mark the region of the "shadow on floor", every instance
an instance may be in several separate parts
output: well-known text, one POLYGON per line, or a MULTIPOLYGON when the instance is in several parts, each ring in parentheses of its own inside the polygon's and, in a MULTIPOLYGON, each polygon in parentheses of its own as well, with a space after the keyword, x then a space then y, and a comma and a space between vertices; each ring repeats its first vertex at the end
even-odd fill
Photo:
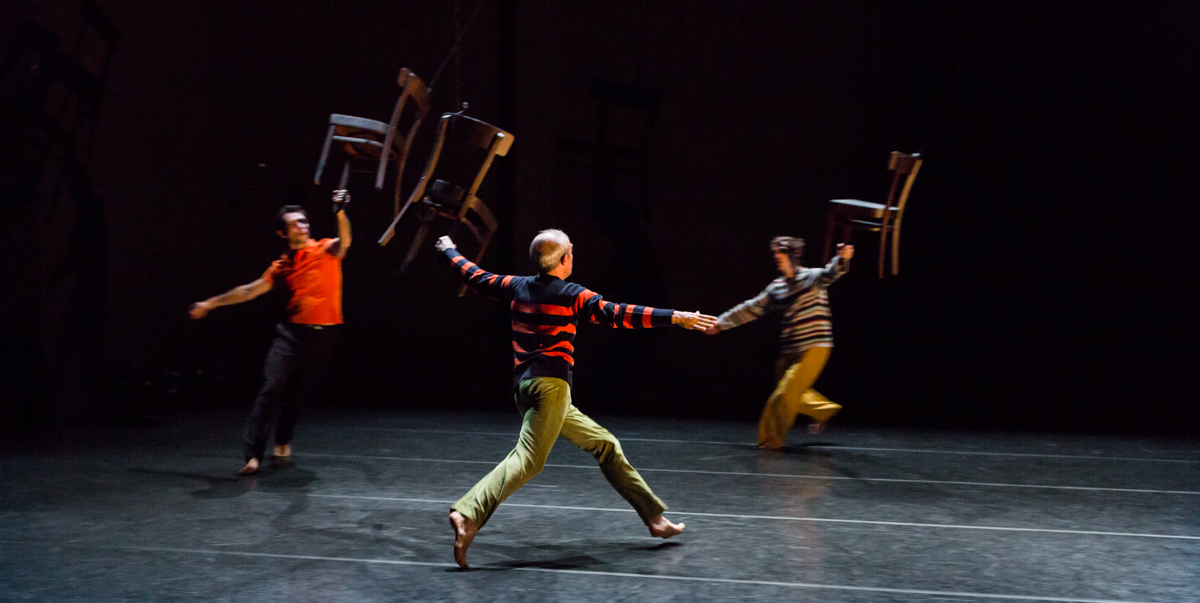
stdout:
POLYGON ((210 474, 168 471, 136 468, 130 468, 129 473, 184 479, 203 482, 207 487, 189 492, 192 497, 203 499, 212 499, 235 498, 257 490, 274 491, 298 490, 307 487, 318 479, 312 471, 302 469, 272 470, 264 470, 253 476, 241 476, 231 471, 229 476, 215 476, 210 474))

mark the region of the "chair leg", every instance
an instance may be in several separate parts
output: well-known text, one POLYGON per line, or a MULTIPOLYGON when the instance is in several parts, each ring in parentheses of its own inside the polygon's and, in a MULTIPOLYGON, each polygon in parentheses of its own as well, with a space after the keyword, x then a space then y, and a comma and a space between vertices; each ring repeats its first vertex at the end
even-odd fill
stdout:
POLYGON ((350 172, 350 158, 348 157, 344 163, 339 181, 338 190, 346 190, 347 185, 350 172))
MULTIPOLYGON (((479 249, 473 262, 479 264, 483 257, 492 236, 492 231, 486 231, 485 235, 479 240, 479 249)), ((461 297, 465 294, 467 287, 466 283, 462 283, 459 288, 457 295, 461 297)))
POLYGON ((831 208, 828 213, 826 224, 824 246, 822 264, 827 263, 831 258, 831 253, 833 246, 833 239, 835 231, 837 214, 831 208))
POLYGON ((314 184, 319 185, 321 178, 329 153, 335 129, 335 126, 331 124, 328 129, 327 135, 324 144, 314 178, 314 184))
POLYGON ((380 152, 381 153, 377 169, 375 185, 375 190, 379 191, 382 190, 388 163, 390 149, 388 145, 385 145, 380 152))
POLYGON ((891 272, 893 276, 898 275, 899 257, 899 250, 900 230, 898 222, 894 227, 891 235, 892 245, 892 263, 891 272))
POLYGON ((877 277, 880 279, 884 278, 884 273, 885 255, 887 247, 887 238, 888 230, 886 226, 882 227, 881 226, 879 244, 877 277))
POLYGON ((428 234, 434 214, 431 210, 422 219, 409 250, 400 269, 400 273, 403 274, 419 252, 424 240, 428 234))
POLYGON ((403 173, 403 164, 401 163, 397 172, 393 196, 393 211, 394 217, 398 217, 401 212, 401 181, 403 173))

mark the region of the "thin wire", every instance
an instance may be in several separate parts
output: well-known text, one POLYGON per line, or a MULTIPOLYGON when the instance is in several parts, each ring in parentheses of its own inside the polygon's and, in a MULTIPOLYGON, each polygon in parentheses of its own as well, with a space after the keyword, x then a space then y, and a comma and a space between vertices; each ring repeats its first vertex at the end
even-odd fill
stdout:
MULTIPOLYGON (((455 100, 454 107, 461 107, 462 99, 462 64, 460 52, 454 52, 455 74, 455 100)), ((456 43, 462 30, 461 15, 461 0, 454 0, 453 4, 454 8, 454 27, 456 38, 456 43)))
POLYGON ((469 30, 480 10, 488 0, 480 0, 466 24, 461 31, 458 32, 454 43, 449 52, 432 78, 428 87, 431 91, 450 60, 453 57, 458 53, 460 45, 466 34, 469 30))
POLYGON ((987 0, 987 1, 971 36, 966 45, 953 74, 947 83, 940 101, 927 129, 922 138, 918 152, 923 154, 934 129, 945 109, 953 89, 959 80, 967 59, 979 36, 987 17, 998 0, 987 0))

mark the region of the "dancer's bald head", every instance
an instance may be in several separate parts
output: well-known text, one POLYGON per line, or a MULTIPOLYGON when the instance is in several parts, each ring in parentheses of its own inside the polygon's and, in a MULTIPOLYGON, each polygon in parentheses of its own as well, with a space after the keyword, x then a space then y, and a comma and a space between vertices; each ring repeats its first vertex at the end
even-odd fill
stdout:
POLYGON ((529 253, 540 274, 545 274, 555 269, 561 263, 562 259, 571 250, 571 243, 566 234, 560 230, 554 229, 540 231, 531 243, 529 253))

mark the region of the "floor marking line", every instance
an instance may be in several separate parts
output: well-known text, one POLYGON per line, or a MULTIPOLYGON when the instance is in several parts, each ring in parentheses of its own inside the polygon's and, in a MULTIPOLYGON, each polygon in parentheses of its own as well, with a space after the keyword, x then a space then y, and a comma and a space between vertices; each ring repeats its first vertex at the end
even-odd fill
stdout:
MULTIPOLYGON (((515 567, 510 571, 521 571, 653 580, 686 581, 755 586, 772 586, 776 587, 915 595, 944 596, 975 599, 996 599, 1030 601, 1049 601, 1059 603, 1142 603, 1133 601, 1046 596, 1002 594, 860 586, 775 581, 650 574, 572 569, 555 569, 531 567, 515 567)), ((449 568, 455 568, 455 564, 384 559, 338 557, 307 555, 264 553, 159 547, 128 547, 124 550, 144 552, 161 552, 193 554, 236 556, 300 560, 305 561, 324 561, 449 568)), ((487 569, 487 565, 480 565, 479 569, 487 569)))
MULTIPOLYGON (((1188 459, 1077 455, 1040 453, 1024 453, 985 451, 967 451, 874 447, 812 444, 804 447, 809 448, 889 452, 971 455, 988 456, 1003 456, 1041 458, 1058 458, 1071 459, 1200 464, 1200 460, 1188 459)), ((516 432, 498 432, 434 429, 345 426, 331 426, 327 425, 323 428, 355 430, 480 435, 514 437, 516 432)), ((749 445, 749 441, 712 441, 656 438, 626 437, 618 437, 623 441, 633 441, 733 446, 742 445, 749 445)))
POLYGON ((750 456, 755 456, 759 453, 753 452, 749 452, 745 453, 742 453, 699 458, 696 460, 702 461, 741 457, 750 456))
MULTIPOLYGON (((1117 532, 1060 529, 962 525, 886 521, 758 515, 693 512, 671 509, 670 514, 680 516, 705 517, 732 519, 756 519, 761 520, 872 525, 993 531, 1022 532, 1101 536, 1152 538, 1200 541, 1200 536, 1117 532)), ((446 500, 309 493, 310 497, 397 502, 410 502, 440 504, 454 504, 456 500, 446 500)), ((577 510, 581 511, 635 513, 633 509, 534 504, 505 502, 500 508, 507 506, 527 508, 540 508, 562 510, 577 510)))
MULTIPOLYGON (((1200 495, 1200 491, 1166 490, 1085 486, 1071 486, 982 482, 947 480, 926 480, 895 478, 882 478, 769 473, 759 473, 728 471, 654 468, 639 468, 638 472, 652 472, 786 478, 823 480, 918 484, 957 485, 979 487, 992 487, 1112 492, 1154 494, 1200 495)), ((323 458, 343 458, 389 460, 419 462, 479 464, 495 465, 498 461, 439 459, 420 457, 400 457, 377 455, 357 455, 316 453, 308 452, 304 456, 323 458)), ((580 469, 595 469, 596 465, 579 465, 546 463, 545 467, 580 469)))

